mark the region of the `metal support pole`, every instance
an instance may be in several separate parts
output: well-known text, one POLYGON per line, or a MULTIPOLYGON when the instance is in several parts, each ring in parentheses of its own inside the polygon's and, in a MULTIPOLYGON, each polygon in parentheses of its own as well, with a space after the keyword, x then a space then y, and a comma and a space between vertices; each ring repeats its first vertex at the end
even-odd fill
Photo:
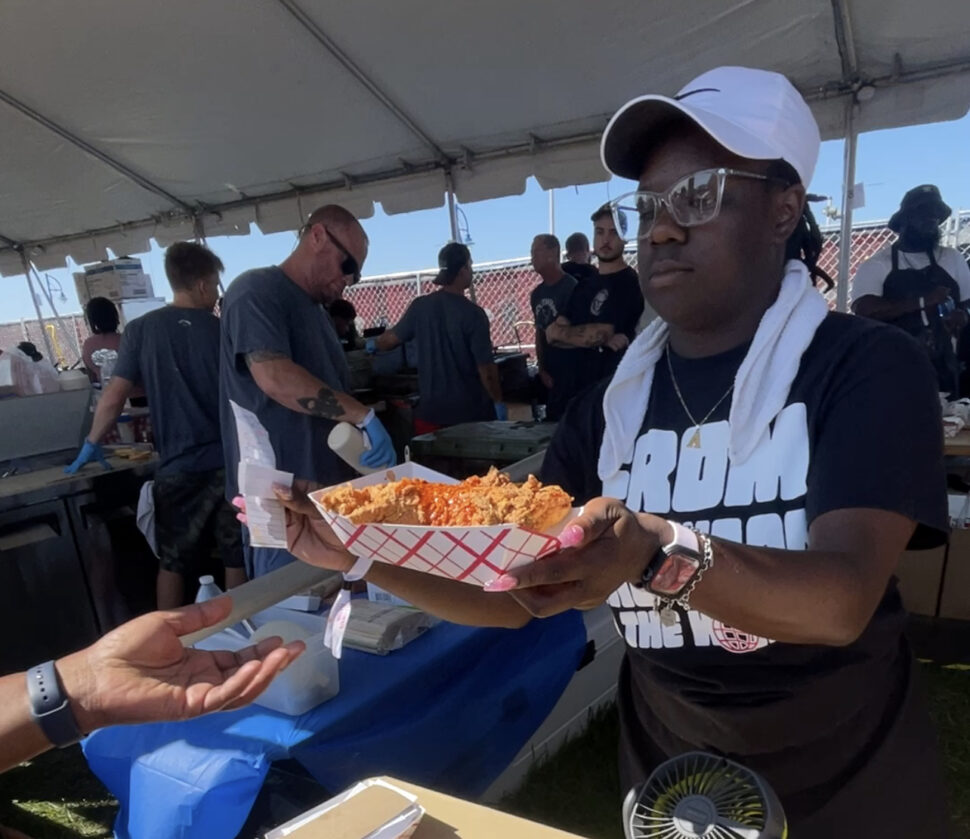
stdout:
POLYGON ((47 301, 50 306, 55 319, 62 332, 66 336, 70 336, 73 340, 74 347, 78 361, 82 360, 82 350, 81 345, 76 335, 71 333, 63 319, 58 312, 46 284, 42 280, 35 268, 34 273, 38 284, 41 288, 47 301))
POLYGON ((46 324, 41 311, 33 285, 31 274, 32 267, 26 254, 25 250, 21 250, 21 258, 24 269, 25 277, 34 306, 44 343, 47 349, 48 359, 52 359, 55 357, 53 348, 46 330, 46 324))
POLYGON ((549 218, 549 233, 555 236, 555 204, 554 189, 550 188, 548 192, 549 218))
POLYGON ((857 137, 854 118, 856 105, 854 98, 847 105, 846 112, 845 129, 841 232, 839 246, 839 262, 836 307, 839 312, 848 312, 849 277, 852 237, 852 224, 856 161, 857 137))
POLYGON ((454 193, 451 184, 450 174, 447 179, 448 183, 447 198, 450 227, 450 241, 455 242, 459 241, 459 237, 457 213, 454 193))

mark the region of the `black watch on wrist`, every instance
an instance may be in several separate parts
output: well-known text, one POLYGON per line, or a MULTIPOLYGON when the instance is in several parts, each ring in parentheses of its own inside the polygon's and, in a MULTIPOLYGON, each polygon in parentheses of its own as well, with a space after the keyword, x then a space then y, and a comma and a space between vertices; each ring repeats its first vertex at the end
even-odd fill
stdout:
POLYGON ((674 533, 672 540, 658 549, 645 568, 637 585, 665 598, 676 599, 687 587, 701 570, 703 556, 696 533, 681 524, 667 520, 674 533))
POLYGON ((31 708, 31 717, 39 726, 49 741, 56 747, 63 748, 79 741, 82 737, 70 706, 70 702, 63 690, 53 661, 49 661, 29 669, 26 674, 28 696, 31 708))

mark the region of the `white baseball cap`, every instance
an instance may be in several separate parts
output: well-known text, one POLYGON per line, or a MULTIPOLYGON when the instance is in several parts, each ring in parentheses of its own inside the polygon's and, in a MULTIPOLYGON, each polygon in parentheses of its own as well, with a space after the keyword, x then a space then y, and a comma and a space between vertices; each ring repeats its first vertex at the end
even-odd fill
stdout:
POLYGON ((807 103, 787 78, 779 73, 746 67, 726 66, 709 70, 688 83, 673 98, 660 95, 644 95, 629 101, 612 117, 602 137, 601 148, 602 162, 611 173, 634 180, 639 179, 647 155, 659 135, 658 129, 675 117, 686 116, 729 151, 744 158, 762 160, 784 160, 794 168, 805 187, 811 182, 821 142, 818 125, 807 103))

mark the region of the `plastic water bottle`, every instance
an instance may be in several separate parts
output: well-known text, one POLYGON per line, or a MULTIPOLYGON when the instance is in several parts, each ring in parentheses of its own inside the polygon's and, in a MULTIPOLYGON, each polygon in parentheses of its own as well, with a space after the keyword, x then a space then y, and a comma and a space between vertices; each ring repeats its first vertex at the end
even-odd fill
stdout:
MULTIPOLYGON (((215 583, 213 575, 204 575, 199 578, 199 589, 195 599, 195 603, 199 603, 214 599, 224 594, 223 590, 215 583)), ((255 630, 248 621, 244 620, 226 629, 233 632, 245 639, 250 638, 255 630)))

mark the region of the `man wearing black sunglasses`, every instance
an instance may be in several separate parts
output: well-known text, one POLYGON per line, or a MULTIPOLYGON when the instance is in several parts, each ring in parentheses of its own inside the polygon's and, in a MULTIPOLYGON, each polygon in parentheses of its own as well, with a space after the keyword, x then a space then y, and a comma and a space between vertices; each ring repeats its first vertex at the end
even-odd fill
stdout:
MULTIPOLYGON (((350 373, 338 336, 324 307, 340 298, 345 288, 359 280, 369 241, 359 222, 343 207, 329 204, 313 212, 301 228, 296 248, 280 265, 246 271, 229 286, 222 308, 222 341, 220 378, 222 435, 226 454, 228 498, 236 496, 236 472, 239 456, 235 425, 229 401, 253 412, 268 432, 279 469, 321 485, 330 485, 356 476, 330 449, 326 441, 336 422, 354 422, 367 436, 370 447, 360 461, 375 468, 393 465, 397 461, 391 439, 373 412, 350 395, 350 373)), ((246 565, 251 579, 293 560, 287 551, 252 547, 246 544, 246 565)))

